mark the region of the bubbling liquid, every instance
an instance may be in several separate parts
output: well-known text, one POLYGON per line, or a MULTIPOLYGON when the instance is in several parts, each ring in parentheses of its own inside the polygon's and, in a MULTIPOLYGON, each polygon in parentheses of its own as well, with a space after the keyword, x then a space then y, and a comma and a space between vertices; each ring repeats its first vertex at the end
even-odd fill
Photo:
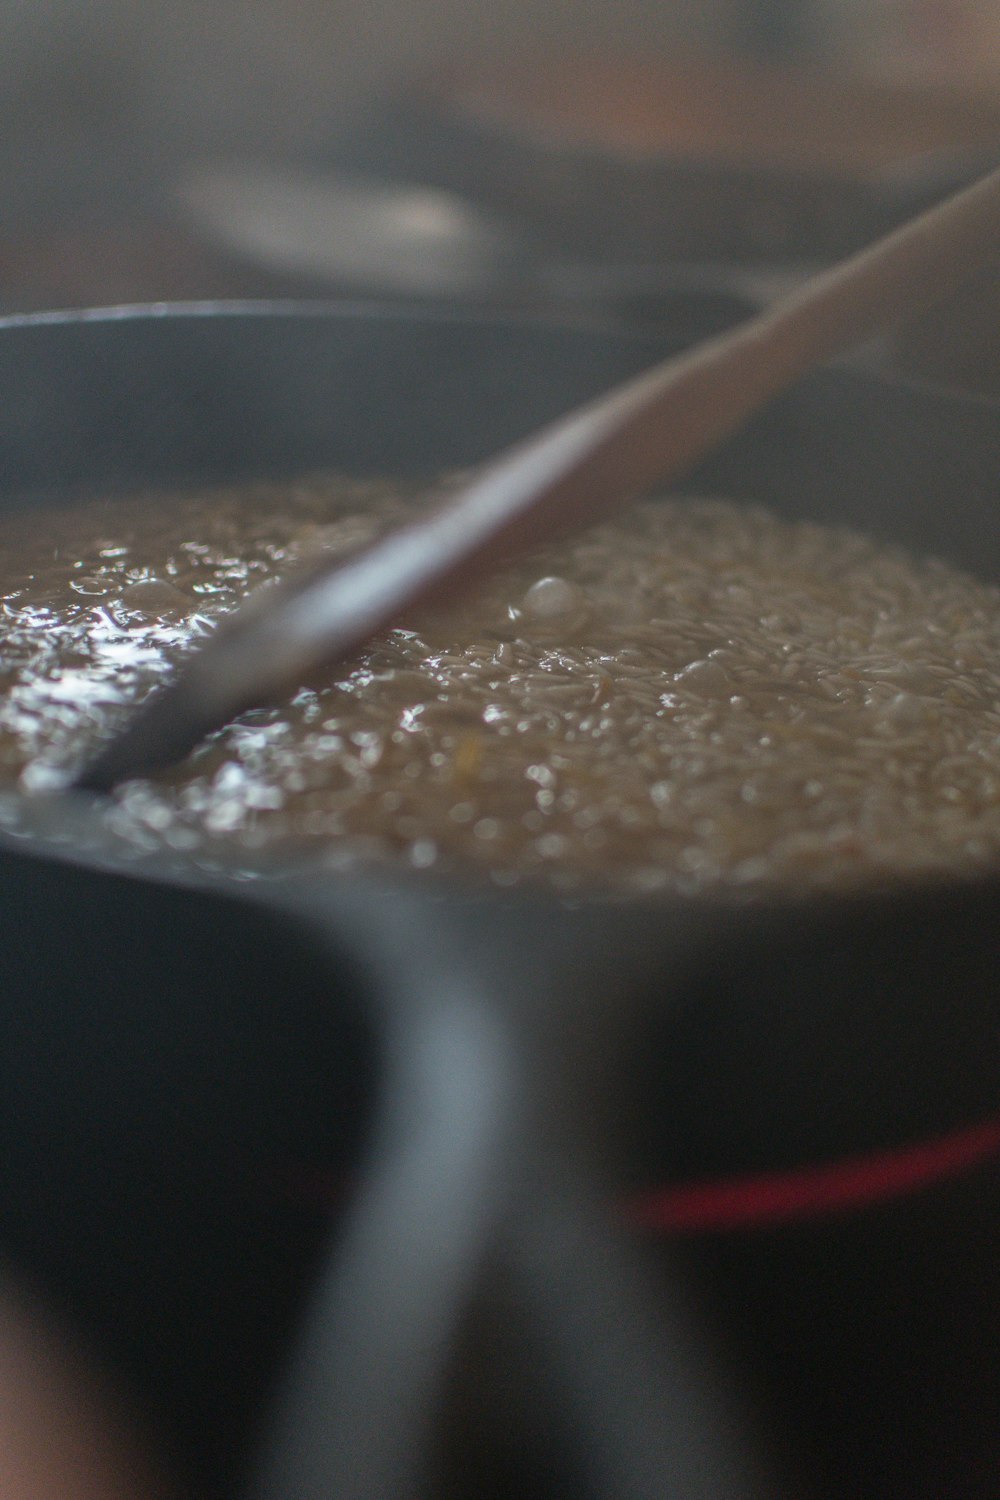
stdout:
MULTIPOLYGON (((614 522, 536 554, 483 584, 457 608, 416 616, 274 707, 244 715, 168 774, 122 785, 108 802, 105 824, 123 852, 175 851, 194 864, 264 872, 307 861, 336 868, 372 862, 448 872, 478 870, 499 887, 540 880, 563 892, 800 892, 978 871, 996 864, 1000 845, 1000 591, 935 560, 922 560, 848 531, 780 520, 762 510, 719 501, 673 499, 640 503, 614 522)), ((297 483, 85 503, 52 518, 15 515, 0 522, 0 776, 23 792, 42 794, 58 780, 58 767, 110 732, 253 586, 281 576, 316 549, 349 550, 403 517, 407 502, 398 487, 320 476, 297 483)), ((25 799, 0 796, 0 822, 17 823, 25 799)))

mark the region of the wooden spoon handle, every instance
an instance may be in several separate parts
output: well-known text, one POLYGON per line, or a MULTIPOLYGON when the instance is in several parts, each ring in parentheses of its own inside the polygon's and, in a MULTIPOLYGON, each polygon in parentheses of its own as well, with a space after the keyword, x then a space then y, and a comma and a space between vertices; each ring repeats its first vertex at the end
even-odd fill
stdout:
POLYGON ((807 284, 750 322, 664 363, 558 421, 488 464, 450 501, 346 560, 336 560, 263 595, 229 618, 168 689, 151 699, 78 782, 89 789, 106 791, 115 781, 181 757, 205 734, 243 710, 269 700, 329 660, 348 654, 414 604, 455 592, 514 552, 595 520, 653 483, 674 480, 807 369, 876 334, 956 288, 997 257, 1000 246, 1000 177, 999 170, 807 284))
MULTIPOLYGON (((966 283, 978 270, 1000 258, 1000 170, 809 282, 752 320, 662 364, 554 426, 521 451, 536 454, 535 486, 524 495, 541 536, 551 512, 564 509, 574 521, 606 512, 630 493, 676 477, 731 433, 766 402, 810 368, 882 332, 966 283)), ((512 483, 507 497, 511 518, 517 507, 512 483)))

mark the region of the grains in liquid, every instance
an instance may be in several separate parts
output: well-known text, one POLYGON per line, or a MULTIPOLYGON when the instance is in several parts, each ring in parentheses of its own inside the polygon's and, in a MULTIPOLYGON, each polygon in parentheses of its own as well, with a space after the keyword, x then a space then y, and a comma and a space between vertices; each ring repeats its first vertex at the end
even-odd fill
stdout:
MULTIPOLYGON (((1000 592, 938 561, 917 559, 848 531, 782 521, 761 510, 712 500, 642 502, 619 520, 536 555, 492 579, 455 610, 411 619, 274 708, 244 716, 168 775, 119 787, 105 815, 123 849, 175 849, 194 862, 272 865, 308 856, 327 864, 390 862, 422 870, 480 870, 502 887, 533 878, 565 892, 803 891, 970 872, 996 864, 1000 850, 1000 592)), ((381 485, 319 477, 298 484, 83 504, 45 523, 14 515, 0 526, 0 773, 31 793, 53 784, 53 767, 109 730, 252 586, 281 575, 309 551, 351 549, 404 513, 399 493, 381 485)), ((0 819, 16 820, 16 798, 0 799, 0 819)))

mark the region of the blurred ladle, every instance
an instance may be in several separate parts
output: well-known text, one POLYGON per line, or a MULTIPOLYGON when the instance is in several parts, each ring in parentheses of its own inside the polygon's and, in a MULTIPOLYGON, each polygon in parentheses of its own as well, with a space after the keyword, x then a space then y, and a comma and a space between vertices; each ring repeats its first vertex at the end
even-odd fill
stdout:
POLYGON ((180 203, 203 232, 222 245, 282 271, 303 274, 377 294, 416 296, 478 296, 484 287, 520 280, 526 256, 512 227, 457 195, 434 188, 268 167, 218 167, 193 171, 177 188, 180 203))
POLYGON ((105 792, 118 782, 182 758, 201 738, 239 713, 273 698, 327 661, 344 656, 416 603, 454 592, 509 555, 603 516, 654 482, 674 479, 806 370, 957 288, 996 256, 1000 239, 1000 175, 999 170, 802 287, 766 313, 653 369, 562 419, 488 463, 460 490, 436 509, 348 557, 320 563, 274 588, 260 591, 228 619, 167 688, 147 699, 130 722, 77 778, 76 786, 105 792))
MULTIPOLYGON (((605 307, 615 311, 674 314, 693 293, 718 302, 720 328, 751 314, 771 286, 775 275, 759 277, 749 268, 684 265, 599 265, 557 257, 522 227, 455 192, 420 184, 281 167, 222 166, 191 171, 176 188, 180 204, 201 232, 218 245, 280 273, 301 276, 366 296, 464 299, 484 303, 511 302, 532 307, 575 309, 605 307)), ((803 279, 793 268, 787 282, 803 279)))

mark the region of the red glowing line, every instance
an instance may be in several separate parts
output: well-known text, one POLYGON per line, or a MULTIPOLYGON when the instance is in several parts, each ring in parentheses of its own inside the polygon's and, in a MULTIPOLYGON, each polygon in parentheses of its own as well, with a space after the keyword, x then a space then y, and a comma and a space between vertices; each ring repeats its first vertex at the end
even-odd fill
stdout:
POLYGON ((626 1204, 628 1221, 638 1227, 672 1233, 729 1230, 841 1213, 884 1202, 966 1172, 1000 1152, 1000 1118, 994 1118, 927 1141, 858 1158, 788 1171, 758 1174, 740 1178, 672 1186, 643 1193, 626 1204))

